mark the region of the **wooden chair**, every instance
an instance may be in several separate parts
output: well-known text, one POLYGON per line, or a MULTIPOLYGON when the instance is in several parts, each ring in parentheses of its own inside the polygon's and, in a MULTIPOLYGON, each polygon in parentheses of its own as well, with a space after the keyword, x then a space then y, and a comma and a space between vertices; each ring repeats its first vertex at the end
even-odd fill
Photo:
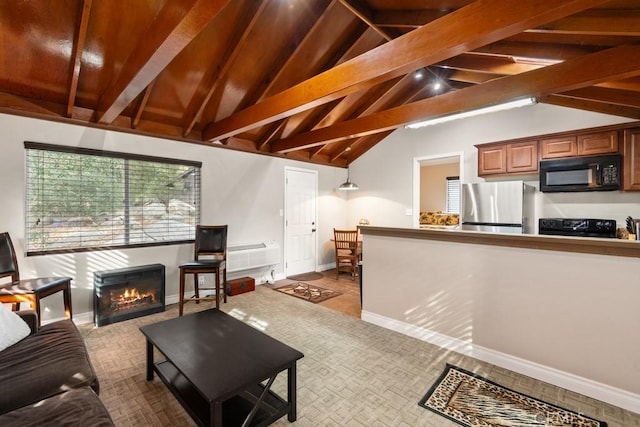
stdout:
POLYGON ((179 302, 179 316, 183 316, 183 307, 186 302, 194 301, 198 304, 200 300, 215 300, 217 309, 219 309, 219 298, 222 293, 225 304, 227 301, 227 296, 224 289, 227 281, 226 272, 227 244, 227 225, 213 226, 197 225, 194 247, 194 260, 179 265, 180 277, 179 302), (199 274, 215 274, 215 288, 205 287, 201 287, 198 280, 199 274), (184 297, 185 287, 185 275, 193 273, 194 281, 194 297, 184 297), (216 292, 215 297, 206 296, 200 297, 200 290, 213 290, 214 288, 216 292), (220 274, 221 270, 223 274, 223 282, 220 281, 220 274))
POLYGON ((357 275, 358 263, 361 259, 361 248, 360 243, 358 240, 358 230, 338 230, 334 228, 335 257, 336 259, 336 280, 338 280, 341 268, 348 267, 352 277, 353 281, 357 275))
POLYGON ((48 296, 61 291, 63 292, 63 298, 65 317, 72 319, 71 284, 72 277, 45 277, 21 280, 15 250, 8 232, 0 233, 0 278, 10 277, 10 283, 0 284, 0 303, 8 303, 12 304, 12 310, 15 311, 19 309, 19 304, 25 302, 29 303, 32 309, 36 310, 38 326, 40 326, 41 320, 41 313, 40 300, 48 296))

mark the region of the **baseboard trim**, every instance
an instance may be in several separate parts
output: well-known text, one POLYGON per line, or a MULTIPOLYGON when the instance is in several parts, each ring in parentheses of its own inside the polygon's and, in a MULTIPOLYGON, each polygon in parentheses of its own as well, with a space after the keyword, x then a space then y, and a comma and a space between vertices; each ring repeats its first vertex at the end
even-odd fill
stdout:
POLYGON ((467 356, 540 380, 622 408, 640 414, 640 395, 636 394, 582 377, 543 365, 454 338, 423 328, 363 310, 360 315, 362 320, 412 337, 467 356))

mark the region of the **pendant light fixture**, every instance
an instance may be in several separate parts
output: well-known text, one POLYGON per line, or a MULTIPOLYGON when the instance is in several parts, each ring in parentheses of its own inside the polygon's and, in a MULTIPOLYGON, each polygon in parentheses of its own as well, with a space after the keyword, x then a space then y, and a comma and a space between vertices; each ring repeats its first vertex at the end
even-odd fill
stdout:
POLYGON ((350 181, 349 173, 349 169, 348 171, 348 175, 347 180, 338 187, 338 190, 348 191, 353 190, 357 190, 359 189, 358 185, 350 181))

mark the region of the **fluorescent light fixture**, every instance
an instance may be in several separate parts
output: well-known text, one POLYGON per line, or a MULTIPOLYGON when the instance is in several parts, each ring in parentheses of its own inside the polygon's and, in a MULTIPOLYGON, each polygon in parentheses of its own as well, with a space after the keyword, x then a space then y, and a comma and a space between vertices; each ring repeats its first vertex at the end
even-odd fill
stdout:
POLYGON ((431 119, 406 125, 405 127, 409 129, 415 129, 459 119, 504 110, 525 106, 536 104, 537 102, 535 98, 529 97, 530 98, 525 98, 481 108, 462 112, 450 115, 438 117, 431 119))

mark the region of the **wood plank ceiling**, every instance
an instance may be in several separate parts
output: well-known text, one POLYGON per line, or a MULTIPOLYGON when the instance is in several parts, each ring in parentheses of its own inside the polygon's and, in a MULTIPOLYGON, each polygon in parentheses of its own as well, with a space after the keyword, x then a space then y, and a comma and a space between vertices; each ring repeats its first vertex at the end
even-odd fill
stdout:
POLYGON ((640 0, 84 0, 0 1, 0 112, 106 128, 317 163, 345 167, 374 146, 395 129, 413 121, 532 95, 542 102, 640 120, 640 0))

